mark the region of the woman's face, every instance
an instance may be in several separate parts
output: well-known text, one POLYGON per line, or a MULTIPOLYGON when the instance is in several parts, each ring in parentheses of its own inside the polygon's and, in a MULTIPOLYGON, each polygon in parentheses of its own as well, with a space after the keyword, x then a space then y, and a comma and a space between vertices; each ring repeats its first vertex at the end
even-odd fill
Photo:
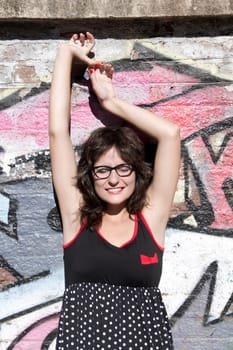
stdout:
POLYGON ((113 145, 113 147, 101 155, 97 160, 94 165, 94 170, 93 175, 95 191, 100 198, 110 206, 123 206, 134 191, 136 178, 135 173, 130 165, 127 165, 120 155, 118 150, 113 145), (116 167, 116 169, 110 169, 116 167))

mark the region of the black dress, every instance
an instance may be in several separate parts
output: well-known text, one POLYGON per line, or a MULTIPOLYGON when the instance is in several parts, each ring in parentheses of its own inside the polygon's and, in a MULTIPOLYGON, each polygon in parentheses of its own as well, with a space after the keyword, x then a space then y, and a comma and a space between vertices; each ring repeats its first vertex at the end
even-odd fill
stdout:
POLYGON ((155 240, 144 218, 141 213, 135 216, 135 227, 133 237, 121 247, 117 247, 106 241, 99 230, 91 231, 87 226, 82 226, 74 239, 64 246, 65 281, 66 285, 58 330, 56 350, 108 350, 173 350, 172 336, 166 311, 158 286, 161 274, 163 249, 155 240))

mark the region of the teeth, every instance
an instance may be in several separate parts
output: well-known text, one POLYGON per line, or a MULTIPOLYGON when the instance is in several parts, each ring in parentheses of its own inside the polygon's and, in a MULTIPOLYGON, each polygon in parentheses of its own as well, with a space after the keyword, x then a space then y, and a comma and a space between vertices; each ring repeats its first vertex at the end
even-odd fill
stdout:
POLYGON ((111 189, 106 190, 111 193, 117 193, 121 191, 123 189, 121 188, 115 188, 111 189))

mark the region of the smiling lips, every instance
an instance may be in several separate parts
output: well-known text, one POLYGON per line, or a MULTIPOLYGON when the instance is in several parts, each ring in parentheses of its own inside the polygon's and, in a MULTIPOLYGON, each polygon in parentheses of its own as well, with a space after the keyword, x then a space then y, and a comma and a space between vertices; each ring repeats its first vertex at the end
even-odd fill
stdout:
POLYGON ((115 188, 110 187, 112 188, 107 188, 106 191, 111 194, 117 194, 123 191, 124 187, 113 187, 115 188))

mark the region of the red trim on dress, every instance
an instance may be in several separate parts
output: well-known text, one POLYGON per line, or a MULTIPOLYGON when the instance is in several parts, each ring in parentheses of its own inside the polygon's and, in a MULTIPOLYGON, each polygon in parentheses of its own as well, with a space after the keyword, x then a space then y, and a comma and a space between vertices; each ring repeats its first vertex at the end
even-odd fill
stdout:
POLYGON ((126 242, 121 245, 120 248, 122 248, 134 241, 134 240, 136 237, 138 233, 138 219, 137 215, 134 215, 135 224, 134 227, 134 231, 132 237, 126 242))
POLYGON ((99 229, 100 228, 96 228, 96 230, 98 234, 104 241, 113 246, 117 248, 123 248, 132 242, 133 242, 133 241, 136 237, 138 233, 138 219, 137 215, 134 215, 135 224, 134 225, 134 231, 132 237, 127 241, 120 246, 119 247, 113 244, 106 239, 103 235, 99 229))
POLYGON ((153 233, 146 220, 141 211, 139 214, 139 215, 144 224, 152 238, 155 243, 161 251, 164 251, 165 248, 157 242, 157 241, 153 233))
POLYGON ((159 259, 158 261, 158 256, 156 252, 155 252, 153 256, 149 256, 141 254, 140 255, 140 260, 142 265, 154 264, 158 263, 159 259))
POLYGON ((63 244, 63 248, 65 249, 72 245, 79 235, 83 230, 85 228, 86 224, 87 223, 83 223, 74 237, 69 241, 67 243, 63 244))

